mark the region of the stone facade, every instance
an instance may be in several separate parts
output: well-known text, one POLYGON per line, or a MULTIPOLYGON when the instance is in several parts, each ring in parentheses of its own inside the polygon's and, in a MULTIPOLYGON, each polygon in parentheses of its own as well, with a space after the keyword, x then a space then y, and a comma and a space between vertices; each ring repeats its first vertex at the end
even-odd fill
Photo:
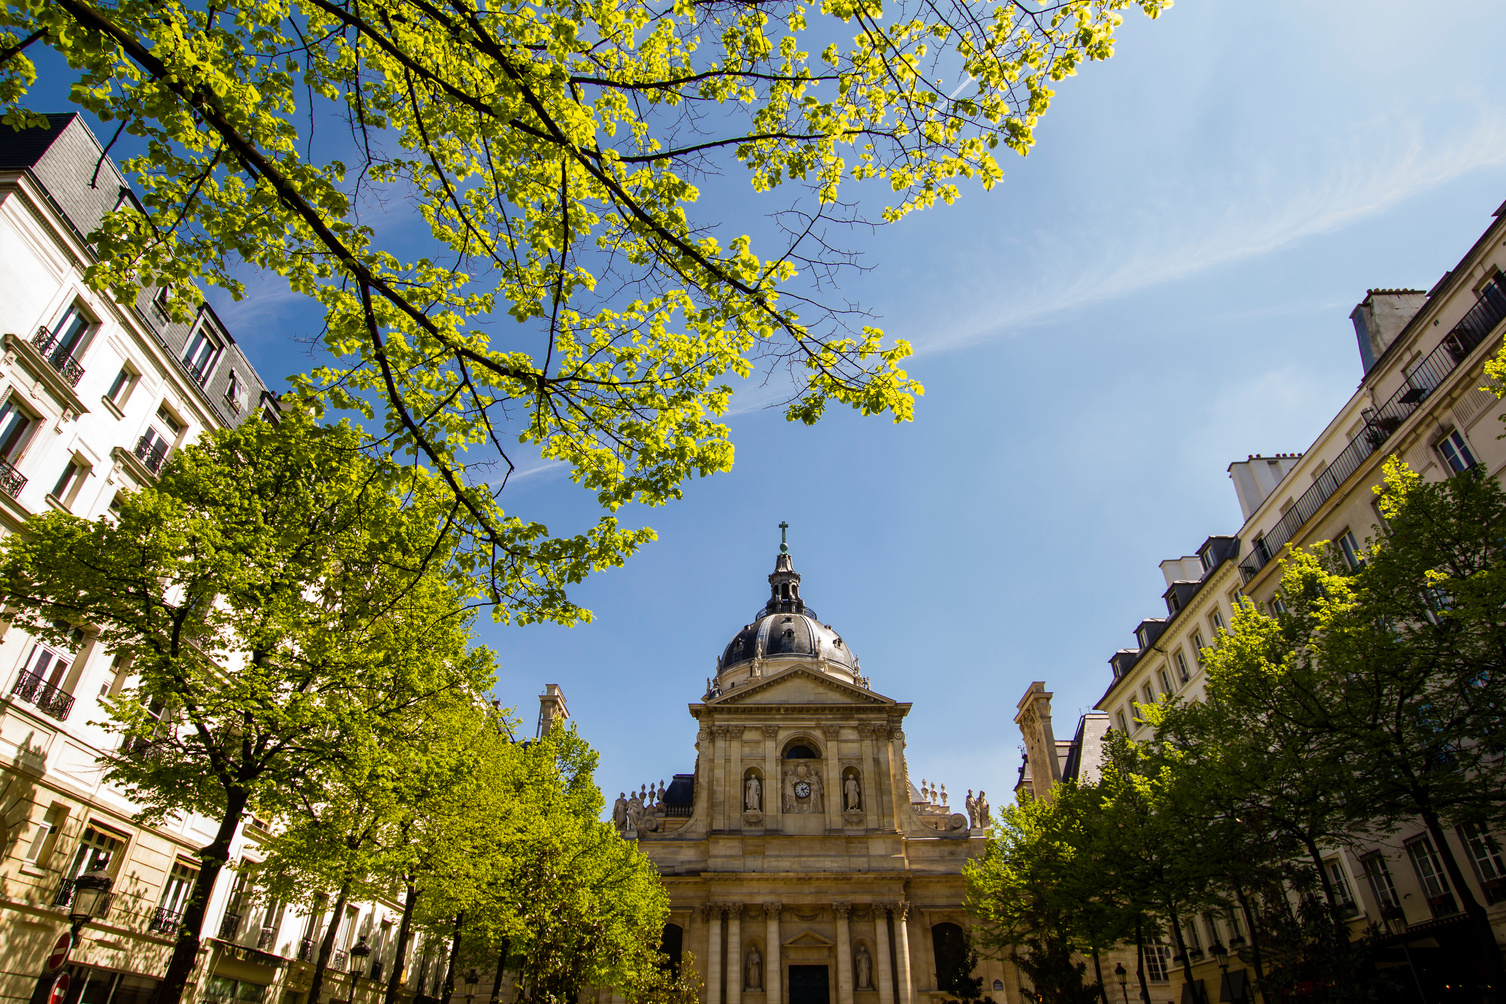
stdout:
MULTIPOLYGON (((911 784, 905 760, 903 722, 911 706, 873 691, 843 639, 804 605, 791 559, 782 550, 772 576, 770 602, 730 643, 702 700, 688 707, 697 724, 695 771, 659 794, 649 791, 613 813, 620 826, 659 867, 673 907, 666 943, 693 953, 705 983, 705 1004, 910 1004, 948 997, 941 989, 951 952, 969 925, 963 864, 983 852, 987 830, 911 784)), ((985 960, 975 974, 984 978, 984 994, 999 1002, 1013 999, 1016 981, 1003 963, 985 960)))

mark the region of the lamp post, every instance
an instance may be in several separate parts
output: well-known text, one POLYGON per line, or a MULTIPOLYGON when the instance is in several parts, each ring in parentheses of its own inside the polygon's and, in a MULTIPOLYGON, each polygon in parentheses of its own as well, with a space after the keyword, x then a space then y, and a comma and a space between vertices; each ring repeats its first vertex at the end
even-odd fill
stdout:
POLYGON ((101 858, 92 869, 76 878, 70 906, 70 917, 73 939, 75 943, 83 927, 88 923, 103 916, 109 909, 113 880, 107 872, 108 859, 101 858))
POLYGON ((357 978, 366 974, 364 961, 371 953, 371 949, 367 944, 367 939, 366 935, 360 935, 357 943, 350 951, 350 956, 353 961, 353 967, 357 978))
POLYGON ((1116 964, 1114 972, 1116 978, 1121 988, 1121 992, 1124 999, 1125 1004, 1127 1004, 1127 989, 1128 975, 1127 971, 1121 962, 1116 964))
POLYGON ((471 967, 463 978, 467 988, 466 998, 467 1004, 471 1004, 474 994, 475 987, 479 980, 479 975, 475 967, 471 967))

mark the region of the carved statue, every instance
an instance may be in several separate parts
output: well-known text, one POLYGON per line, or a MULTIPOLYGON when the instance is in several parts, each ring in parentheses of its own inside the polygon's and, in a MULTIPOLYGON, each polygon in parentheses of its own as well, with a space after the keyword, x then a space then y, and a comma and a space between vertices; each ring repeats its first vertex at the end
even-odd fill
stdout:
POLYGON ((970 828, 979 828, 977 809, 977 802, 971 789, 968 789, 967 795, 964 803, 967 816, 968 816, 970 828))
POLYGON ((810 803, 808 811, 819 813, 824 811, 824 790, 819 771, 809 771, 811 788, 810 803))
POLYGON ((636 792, 627 802, 627 813, 628 829, 635 831, 639 829, 643 813, 643 804, 636 792))
POLYGON ((747 959, 746 969, 745 990, 763 990, 763 960, 756 946, 750 947, 747 959))
POLYGON ((989 808, 984 791, 980 789, 978 794, 977 803, 978 825, 981 827, 986 827, 990 825, 990 819, 989 808))
POLYGON ((856 775, 850 774, 846 777, 844 784, 845 810, 855 811, 860 808, 860 785, 856 775))
POLYGON ((628 802, 624 792, 620 792, 617 800, 615 801, 612 813, 612 819, 615 827, 620 830, 626 827, 628 816, 628 802))
POLYGON ((761 783, 757 775, 750 775, 747 780, 745 788, 745 811, 754 812, 762 811, 762 800, 761 783))
POLYGON ((794 768, 786 767, 783 772, 782 787, 782 793, 783 811, 787 813, 796 811, 796 800, 794 792, 795 776, 794 768))
POLYGON ((871 979, 872 961, 865 945, 859 944, 855 958, 856 988, 865 990, 872 989, 871 979))

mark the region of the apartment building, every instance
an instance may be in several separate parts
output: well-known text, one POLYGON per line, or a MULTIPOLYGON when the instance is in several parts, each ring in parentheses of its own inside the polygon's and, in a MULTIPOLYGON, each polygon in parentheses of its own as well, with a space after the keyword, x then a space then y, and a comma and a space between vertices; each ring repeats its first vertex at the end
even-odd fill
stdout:
MULTIPOLYGON (((276 420, 277 400, 208 305, 185 324, 168 318, 157 290, 126 305, 86 288, 81 275, 92 259, 87 236, 104 214, 133 199, 125 179, 78 115, 57 115, 47 128, 0 134, 0 533, 19 532, 29 515, 57 508, 91 519, 107 513, 122 493, 149 483, 173 451, 202 433, 260 414, 276 420)), ((98 757, 120 741, 99 727, 101 699, 132 683, 127 672, 84 631, 65 650, 48 646, 0 623, 0 1002, 32 999, 50 947, 68 925, 77 876, 103 864, 113 881, 113 899, 105 916, 88 926, 71 956, 66 1004, 134 1004, 148 999, 165 969, 184 901, 197 871, 196 851, 215 834, 211 821, 190 815, 153 828, 136 823, 133 804, 104 780, 98 757)), ((301 1004, 318 938, 330 918, 259 900, 248 888, 245 869, 225 871, 210 905, 205 952, 192 989, 198 1001, 254 1003, 278 997, 301 1004)), ((384 965, 390 966, 397 902, 349 905, 341 922, 328 1000, 377 999, 384 965)), ((266 824, 253 820, 238 836, 231 856, 239 863, 257 862, 266 824)))
MULTIPOLYGON (((1304 452, 1249 456, 1227 468, 1245 521, 1234 533, 1208 537, 1191 554, 1162 561, 1164 609, 1134 626, 1134 643, 1109 657, 1110 681, 1094 707, 1117 729, 1139 739, 1149 734, 1136 708, 1167 696, 1198 700, 1204 694, 1203 651, 1217 642, 1243 597, 1268 610, 1279 603, 1279 561, 1285 548, 1333 540, 1352 565, 1380 522, 1374 495, 1386 457, 1398 454, 1427 479, 1442 479, 1477 468, 1499 479, 1506 472, 1505 405, 1486 389, 1483 368, 1506 334, 1506 204, 1474 245, 1430 290, 1371 289, 1350 316, 1358 342, 1362 378, 1352 397, 1304 452)), ((1357 931, 1373 922, 1386 932, 1393 964, 1410 967, 1425 995, 1455 971, 1465 942, 1463 915, 1432 844, 1420 824, 1360 847, 1329 847, 1328 874, 1357 931)), ((1506 935, 1506 835, 1476 828, 1451 834, 1456 856, 1472 865, 1473 895, 1487 905, 1500 939, 1506 935)), ((1031 763, 1021 769, 1021 788, 1040 794, 1063 769, 1042 763, 1054 746, 1061 765, 1091 757, 1090 743, 1058 743, 1049 734, 1049 694, 1026 697, 1044 711, 1019 721, 1031 763)), ((1216 942, 1234 949, 1246 944, 1239 917, 1209 915, 1191 919, 1182 933, 1199 982, 1224 989, 1221 970, 1206 949, 1216 942)), ((1185 999, 1180 964, 1168 942, 1155 950, 1171 965, 1154 965, 1168 999, 1185 999)), ((1245 985, 1237 955, 1230 959, 1236 987, 1245 985)))

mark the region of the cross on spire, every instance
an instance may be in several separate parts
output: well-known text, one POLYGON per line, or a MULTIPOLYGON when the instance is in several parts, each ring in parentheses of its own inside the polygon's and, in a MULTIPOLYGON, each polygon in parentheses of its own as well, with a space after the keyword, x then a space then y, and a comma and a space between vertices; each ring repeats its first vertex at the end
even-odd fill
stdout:
POLYGON ((789 524, 785 521, 781 521, 778 525, 781 530, 781 540, 780 553, 784 554, 788 553, 788 549, 786 535, 789 524))

